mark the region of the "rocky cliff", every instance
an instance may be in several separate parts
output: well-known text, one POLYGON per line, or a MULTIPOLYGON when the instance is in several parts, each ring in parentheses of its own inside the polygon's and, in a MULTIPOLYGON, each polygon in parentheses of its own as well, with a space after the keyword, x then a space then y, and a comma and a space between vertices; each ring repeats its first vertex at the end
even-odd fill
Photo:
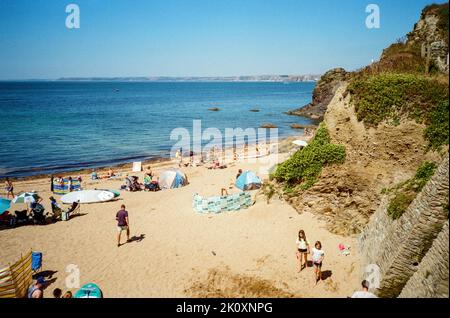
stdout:
POLYGON ((301 108, 287 112, 287 114, 299 116, 306 117, 318 120, 322 120, 325 113, 328 105, 335 94, 338 87, 346 80, 348 73, 342 68, 337 68, 329 71, 324 74, 317 83, 317 84, 313 92, 312 102, 305 106, 301 108))
MULTIPOLYGON (((448 77, 442 76, 442 72, 449 72, 442 59, 444 53, 448 55, 448 41, 443 38, 448 32, 448 24, 443 23, 442 18, 448 10, 448 4, 430 6, 424 9, 420 20, 409 35, 407 41, 394 44, 383 52, 383 57, 379 62, 353 73, 348 73, 341 69, 333 70, 324 75, 314 91, 313 102, 304 108, 290 113, 302 116, 321 118, 328 131, 332 144, 344 146, 346 154, 345 161, 338 165, 325 166, 320 171, 320 175, 311 186, 302 188, 305 182, 301 178, 283 186, 289 188, 289 192, 284 191, 283 196, 300 213, 308 211, 327 221, 329 231, 343 235, 354 235, 359 237, 359 250, 364 266, 379 268, 378 283, 373 291, 381 297, 448 297, 449 249, 448 245, 449 179, 448 77), (430 43, 431 47, 441 47, 438 54, 432 55, 437 67, 434 73, 430 72, 421 51, 421 43, 430 43), (420 186, 416 182, 423 166, 438 167, 420 186), (400 192, 405 186, 409 192, 400 192), (396 213, 389 213, 395 207, 396 213)), ((313 154, 319 156, 330 155, 326 153, 313 154)), ((298 163, 299 169, 305 169, 298 163)))
POLYGON ((414 29, 407 37, 407 45, 420 47, 422 56, 426 56, 428 52, 433 62, 440 71, 448 73, 449 69, 447 58, 449 53, 448 43, 449 15, 449 4, 448 3, 441 5, 431 5, 426 7, 422 12, 419 22, 415 24, 414 29))
POLYGON ((306 117, 321 121, 337 89, 346 81, 351 77, 360 73, 372 74, 395 71, 413 73, 427 73, 434 70, 448 74, 449 70, 448 60, 449 48, 448 44, 449 14, 449 6, 447 2, 446 4, 426 6, 422 12, 419 21, 414 25, 414 29, 405 37, 384 50, 381 55, 380 61, 376 62, 353 73, 346 72, 343 68, 335 68, 325 73, 318 82, 313 92, 312 102, 300 108, 286 112, 290 115, 306 117), (431 60, 426 60, 428 55, 431 60))

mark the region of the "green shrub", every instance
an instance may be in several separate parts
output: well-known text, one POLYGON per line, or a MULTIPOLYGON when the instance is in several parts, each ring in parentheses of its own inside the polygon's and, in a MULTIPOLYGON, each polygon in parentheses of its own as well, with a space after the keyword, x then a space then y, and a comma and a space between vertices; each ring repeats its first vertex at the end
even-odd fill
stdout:
POLYGON ((445 144, 449 144, 449 104, 448 100, 437 103, 436 107, 429 115, 428 127, 426 129, 424 134, 426 139, 429 140, 429 148, 434 150, 438 150, 441 146, 445 144))
POLYGON ((411 203, 431 178, 434 174, 437 168, 437 164, 430 162, 423 162, 419 168, 418 168, 414 177, 406 181, 399 184, 391 189, 387 189, 383 191, 385 194, 393 192, 393 197, 390 202, 387 211, 388 213, 394 220, 399 218, 406 210, 411 203))
POLYGON ((388 214, 391 218, 395 220, 401 217, 401 216, 406 210, 413 200, 414 196, 410 194, 399 192, 394 197, 390 202, 390 203, 387 210, 388 214))
POLYGON ((427 129, 425 132, 425 137, 429 143, 429 148, 437 149, 444 144, 448 144, 448 103, 449 91, 448 84, 429 77, 411 74, 384 73, 371 76, 362 76, 353 78, 348 86, 347 91, 351 94, 358 120, 364 121, 368 126, 375 126, 386 120, 392 120, 393 123, 398 122, 401 117, 407 117, 427 125, 427 129))
POLYGON ((329 134, 326 126, 322 123, 318 129, 316 135, 308 146, 303 149, 298 151, 289 159, 280 165, 278 167, 274 175, 277 180, 282 182, 286 182, 289 189, 294 185, 299 185, 298 189, 305 190, 311 187, 316 181, 321 172, 323 167, 329 165, 343 163, 346 155, 344 146, 331 144, 329 134))
POLYGON ((416 192, 420 192, 426 184, 431 178, 434 174, 437 168, 436 164, 432 162, 424 162, 418 169, 414 178, 412 182, 415 186, 414 188, 416 192))

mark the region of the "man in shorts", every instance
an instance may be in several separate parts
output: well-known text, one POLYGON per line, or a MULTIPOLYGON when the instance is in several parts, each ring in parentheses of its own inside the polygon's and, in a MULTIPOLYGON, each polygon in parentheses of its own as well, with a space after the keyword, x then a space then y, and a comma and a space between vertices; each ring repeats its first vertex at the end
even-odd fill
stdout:
POLYGON ((121 235, 122 231, 126 231, 127 235, 127 242, 131 241, 130 240, 130 236, 129 221, 128 213, 125 209, 125 205, 121 205, 121 210, 117 212, 116 217, 117 222, 118 222, 117 226, 118 234, 118 242, 117 246, 120 247, 120 243, 121 235))

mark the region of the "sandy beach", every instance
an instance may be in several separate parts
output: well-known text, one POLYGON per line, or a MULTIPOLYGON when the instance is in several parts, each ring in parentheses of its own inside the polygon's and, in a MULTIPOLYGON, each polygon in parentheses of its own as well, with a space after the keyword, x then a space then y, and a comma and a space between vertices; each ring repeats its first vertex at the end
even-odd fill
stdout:
MULTIPOLYGON (((67 221, 41 226, 27 226, 0 229, 0 238, 2 245, 0 252, 0 266, 13 262, 30 249, 43 252, 43 268, 49 282, 44 295, 50 298, 53 288, 60 288, 66 292, 67 265, 75 264, 80 272, 80 285, 93 281, 101 287, 104 297, 347 297, 359 288, 360 268, 355 239, 332 234, 327 231, 323 222, 310 213, 298 213, 289 205, 275 197, 268 204, 264 195, 255 193, 256 203, 248 209, 229 213, 205 215, 194 212, 192 205, 193 195, 198 193, 204 196, 219 195, 221 188, 228 188, 235 178, 238 169, 256 171, 263 179, 268 176, 260 173, 262 166, 267 164, 261 159, 254 162, 239 162, 225 169, 209 170, 204 167, 188 167, 182 169, 189 178, 189 185, 183 188, 156 192, 122 192, 118 200, 104 203, 82 205, 81 214, 67 221), (309 267, 297 274, 296 239, 299 229, 304 229, 310 243, 320 240, 326 255, 323 267, 324 280, 314 287, 313 267, 309 267), (125 204, 130 216, 132 242, 117 247, 115 215, 121 204, 125 204), (351 246, 351 254, 343 257, 338 248, 339 243, 351 246)), ((44 200, 45 211, 51 211, 49 199, 51 195, 48 177, 15 182, 15 192, 36 190, 44 200)), ((91 181, 88 175, 83 175, 83 189, 120 189, 123 179, 91 181)), ((152 165, 153 172, 158 173, 168 167, 175 166, 175 162, 164 162, 152 165)), ((11 210, 21 210, 25 205, 13 205, 11 210)), ((234 188, 227 191, 234 193, 241 190, 234 188)), ((143 173, 137 173, 142 183, 143 173)), ((127 168, 123 167, 121 172, 125 175, 127 168)), ((281 154, 279 158, 286 158, 287 154, 281 154)), ((131 175, 131 164, 127 170, 131 175)))

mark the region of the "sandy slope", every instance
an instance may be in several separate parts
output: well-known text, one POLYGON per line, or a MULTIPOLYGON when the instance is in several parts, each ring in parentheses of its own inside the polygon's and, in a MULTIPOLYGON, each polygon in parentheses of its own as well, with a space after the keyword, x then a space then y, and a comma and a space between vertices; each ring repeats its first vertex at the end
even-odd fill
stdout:
MULTIPOLYGON (((31 248, 44 253, 44 270, 54 271, 50 285, 45 292, 47 297, 51 297, 51 291, 57 287, 66 290, 66 265, 76 264, 81 272, 80 283, 95 282, 101 287, 106 297, 203 297, 208 296, 231 297, 346 297, 359 287, 360 268, 354 240, 329 233, 325 228, 325 224, 309 213, 299 214, 289 205, 276 199, 268 205, 263 197, 258 196, 256 204, 248 210, 218 215, 198 215, 191 208, 193 194, 211 195, 219 193, 221 187, 227 187, 234 178, 238 168, 258 170, 260 163, 245 163, 222 170, 208 170, 202 167, 184 169, 190 180, 189 185, 181 189, 163 191, 155 193, 142 192, 136 193, 122 192, 119 201, 82 206, 82 215, 68 221, 44 226, 29 226, 0 230, 0 264, 7 264, 31 248), (295 243, 297 233, 302 227, 306 231, 309 241, 321 240, 326 254, 323 270, 327 279, 314 288, 312 267, 299 274, 296 272, 295 243), (130 214, 132 236, 139 239, 117 248, 115 238, 116 232, 115 213, 123 202, 130 214), (354 247, 350 256, 339 256, 338 245, 341 241, 354 247)), ((15 186, 16 190, 37 190, 44 199, 44 205, 49 209, 49 182, 46 178, 29 181, 17 182, 15 186)), ((87 182, 84 188, 119 188, 122 182, 116 181, 87 182)))

